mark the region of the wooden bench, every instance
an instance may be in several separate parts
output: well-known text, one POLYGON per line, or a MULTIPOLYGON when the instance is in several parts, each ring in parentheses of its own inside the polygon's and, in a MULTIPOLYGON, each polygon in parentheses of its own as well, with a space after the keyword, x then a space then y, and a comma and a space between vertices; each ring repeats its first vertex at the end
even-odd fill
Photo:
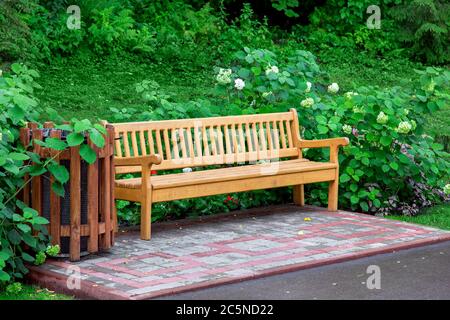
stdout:
POLYGON ((328 210, 333 211, 337 210, 339 169, 338 158, 338 147, 349 143, 347 138, 336 138, 320 140, 301 140, 297 112, 292 108, 290 112, 265 114, 221 117, 111 124, 115 129, 115 162, 116 174, 133 173, 141 172, 140 178, 119 179, 115 180, 115 198, 141 203, 141 238, 148 241, 151 237, 151 212, 152 204, 157 202, 287 186, 294 186, 293 193, 294 203, 300 206, 304 205, 304 184, 319 182, 329 182, 328 210), (330 162, 315 162, 302 158, 302 148, 319 148, 330 147, 330 162), (212 165, 229 165, 224 168, 151 176, 151 170, 166 170, 192 167, 203 167, 212 165))

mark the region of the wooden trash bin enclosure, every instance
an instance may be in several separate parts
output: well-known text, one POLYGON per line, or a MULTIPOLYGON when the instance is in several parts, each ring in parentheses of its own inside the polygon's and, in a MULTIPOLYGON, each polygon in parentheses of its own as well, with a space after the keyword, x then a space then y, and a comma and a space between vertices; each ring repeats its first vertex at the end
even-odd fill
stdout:
MULTIPOLYGON (((54 178, 48 173, 31 178, 31 183, 26 184, 22 193, 22 200, 50 221, 48 228, 52 244, 61 246, 61 256, 69 256, 71 261, 78 261, 82 255, 108 249, 114 244, 115 207, 113 194, 114 180, 114 161, 113 157, 114 129, 108 125, 104 148, 98 148, 86 137, 88 143, 96 153, 97 159, 93 164, 89 164, 80 158, 79 147, 71 147, 61 152, 43 147, 35 143, 29 144, 34 140, 44 140, 49 137, 65 140, 66 132, 55 128, 52 122, 46 122, 43 128, 38 128, 36 123, 29 123, 26 128, 21 129, 20 136, 22 144, 45 160, 53 156, 55 161, 66 167, 70 174, 69 181, 64 185, 65 193, 64 197, 59 196, 50 188, 54 178)), ((26 176, 26 182, 30 177, 26 176)))

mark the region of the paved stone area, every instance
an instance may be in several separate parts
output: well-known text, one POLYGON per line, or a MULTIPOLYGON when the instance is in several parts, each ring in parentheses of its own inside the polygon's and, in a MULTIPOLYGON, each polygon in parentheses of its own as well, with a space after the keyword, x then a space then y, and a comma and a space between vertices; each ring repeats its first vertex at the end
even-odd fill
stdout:
POLYGON ((197 223, 180 227, 170 227, 154 231, 152 241, 140 241, 138 233, 132 232, 117 237, 116 244, 109 252, 90 256, 77 263, 72 263, 62 260, 51 260, 43 266, 34 269, 32 278, 40 282, 65 281, 68 275, 73 274, 74 266, 78 267, 81 275, 81 292, 72 291, 75 295, 100 298, 144 299, 258 277, 341 261, 416 245, 450 239, 450 232, 356 213, 344 212, 331 213, 314 207, 299 208, 294 206, 280 206, 262 210, 262 215, 253 210, 254 214, 212 220, 206 223, 197 223))

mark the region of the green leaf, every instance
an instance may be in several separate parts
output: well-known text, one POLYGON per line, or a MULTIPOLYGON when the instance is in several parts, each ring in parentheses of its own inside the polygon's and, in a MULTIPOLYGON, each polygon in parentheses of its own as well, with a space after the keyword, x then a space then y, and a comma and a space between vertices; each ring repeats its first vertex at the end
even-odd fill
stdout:
POLYGON ((45 225, 49 223, 49 222, 46 218, 41 216, 36 216, 38 217, 34 217, 31 222, 33 223, 31 224, 44 225, 45 225))
POLYGON ((383 165, 382 166, 382 171, 386 173, 387 172, 390 170, 389 166, 385 164, 383 165))
POLYGON ((11 153, 9 153, 8 157, 13 160, 17 161, 21 161, 28 160, 29 158, 29 156, 25 154, 21 153, 13 152, 11 153))
POLYGON ((348 174, 345 173, 341 175, 340 178, 340 182, 343 183, 350 181, 351 178, 350 177, 348 174))
POLYGON ((366 201, 362 201, 360 204, 360 206, 364 212, 368 212, 369 211, 369 207, 367 202, 366 201))
POLYGON ((368 166, 370 163, 369 159, 365 157, 361 159, 361 161, 364 165, 368 166))
POLYGON ((50 137, 45 140, 45 143, 47 147, 55 150, 61 151, 68 147, 66 142, 59 139, 50 137))
POLYGON ((22 235, 22 240, 29 246, 33 248, 35 248, 36 247, 37 241, 31 234, 27 233, 26 233, 22 235))
POLYGON ((350 185, 350 189, 352 192, 356 192, 358 189, 358 185, 353 183, 353 184, 350 185))
POLYGON ((388 136, 382 136, 380 140, 380 143, 384 146, 389 146, 392 142, 392 138, 388 136))
POLYGON ((11 69, 14 73, 19 74, 23 69, 22 65, 18 63, 14 63, 11 65, 11 69))
POLYGON ((399 167, 398 163, 394 162, 390 162, 392 163, 389 163, 389 165, 393 170, 397 171, 399 167))
POLYGON ((0 270, 0 281, 2 281, 6 282, 10 280, 10 278, 9 274, 5 272, 2 270, 0 270))
POLYGON ((74 124, 74 129, 76 133, 80 133, 91 128, 92 126, 91 122, 87 119, 82 119, 84 120, 78 121, 74 124))
POLYGON ((97 147, 102 148, 103 148, 105 144, 105 140, 103 136, 98 130, 94 129, 92 129, 89 136, 91 140, 97 147))
POLYGON ((316 121, 320 124, 326 125, 327 123, 327 118, 325 116, 321 115, 317 115, 315 118, 316 121))
POLYGON ((76 132, 69 134, 67 137, 67 144, 72 147, 73 146, 77 146, 84 142, 85 137, 80 133, 77 133, 76 132))
POLYGON ((329 131, 328 128, 328 127, 322 125, 318 125, 317 127, 319 135, 320 134, 325 134, 329 131))
POLYGON ((80 148, 80 152, 79 150, 80 155, 84 160, 90 164, 94 163, 96 159, 96 154, 94 150, 89 146, 85 144, 83 144, 80 148))
POLYGON ((359 197, 355 196, 357 195, 352 195, 350 199, 351 203, 353 204, 357 204, 359 201, 359 197))
POLYGON ((55 180, 52 184, 52 189, 58 196, 63 197, 65 196, 65 190, 63 186, 60 182, 56 181, 55 180))
POLYGON ((25 207, 23 210, 24 214, 23 213, 24 218, 29 219, 33 217, 35 217, 39 215, 39 213, 35 210, 29 207, 25 207))
POLYGON ((101 133, 105 135, 107 134, 107 131, 105 127, 99 124, 94 124, 94 128, 95 128, 101 133))
POLYGON ((31 262, 35 261, 35 258, 28 254, 29 253, 23 252, 22 251, 22 256, 23 260, 28 261, 26 262, 31 262))
POLYGON ((5 261, 11 257, 11 254, 8 252, 4 250, 3 250, 1 251, 0 252, 0 260, 1 260, 5 261))
POLYGON ((14 229, 13 229, 9 231, 7 235, 9 240, 12 243, 10 244, 16 245, 20 244, 22 238, 21 237, 19 233, 14 229))
POLYGON ((55 178, 58 181, 63 184, 67 182, 69 179, 70 175, 66 167, 61 165, 55 164, 54 165, 50 165, 49 164, 48 169, 55 178))

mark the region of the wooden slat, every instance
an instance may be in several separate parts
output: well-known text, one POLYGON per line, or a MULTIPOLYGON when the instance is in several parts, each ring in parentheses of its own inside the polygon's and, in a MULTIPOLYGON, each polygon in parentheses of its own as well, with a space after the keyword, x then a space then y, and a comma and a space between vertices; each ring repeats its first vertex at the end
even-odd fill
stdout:
POLYGON ((284 122, 282 121, 278 121, 280 132, 281 141, 281 145, 283 149, 287 148, 286 141, 286 139, 284 127, 284 122))
POLYGON ((115 148, 116 156, 121 157, 123 156, 122 152, 122 148, 121 141, 122 139, 118 132, 117 132, 115 136, 115 148))
MULTIPOLYGON (((98 251, 98 245, 99 233, 98 226, 99 218, 98 205, 99 197, 98 199, 99 167, 99 158, 94 163, 88 165, 87 173, 87 177, 88 181, 87 184, 89 197, 88 198, 88 206, 87 210, 89 230, 88 249, 89 253, 94 253, 98 251)), ((88 144, 97 152, 98 149, 92 142, 89 138, 88 144)))
POLYGON ((80 162, 79 147, 70 147, 71 154, 70 169, 70 238, 70 261, 78 261, 80 258, 80 224, 81 202, 80 177, 81 173, 80 162))
MULTIPOLYGON (((144 131, 139 131, 139 139, 141 150, 141 155, 145 156, 146 154, 147 156, 147 150, 146 145, 147 145, 144 134, 144 131)), ((153 144, 150 145, 153 146, 153 144)))
POLYGON ((138 147, 136 135, 136 131, 132 131, 130 132, 131 136, 132 144, 133 154, 135 157, 140 155, 138 149, 138 147))
MULTIPOLYGON (((42 214, 42 209, 41 211, 42 206, 41 199, 41 176, 34 176, 32 179, 31 188, 32 186, 32 193, 31 198, 32 208, 38 212, 40 214, 42 214)), ((43 136, 43 135, 42 131, 37 129, 37 125, 32 129, 33 147, 33 151, 38 154, 42 153, 41 152, 41 146, 33 142, 36 140, 42 140, 43 136)))
MULTIPOLYGON (((155 152, 155 144, 153 136, 153 130, 147 130, 147 135, 148 139, 147 139, 149 147, 149 152, 150 156, 152 154, 159 153, 164 159, 164 155, 160 153, 162 150, 162 146, 160 150, 159 146, 160 147, 161 143, 161 139, 159 135, 159 139, 159 145, 157 145, 157 147, 158 152, 155 152)), ((154 135, 158 135, 159 133, 159 131, 156 131, 154 135)), ((156 137, 157 141, 158 139, 158 136, 156 136, 156 137)))
POLYGON ((110 147, 111 152, 109 154, 110 163, 109 170, 109 174, 110 178, 109 179, 110 185, 109 194, 110 212, 111 218, 108 220, 109 224, 105 221, 105 228, 107 228, 106 232, 110 233, 110 238, 109 247, 114 246, 115 237, 115 233, 118 220, 117 219, 114 194, 114 181, 115 177, 114 158, 114 153, 112 152, 113 148, 113 143, 110 137, 114 137, 114 127, 108 125, 107 129, 108 133, 108 140, 110 147))
MULTIPOLYGON (((60 210, 61 210, 60 203, 60 198, 51 188, 50 193, 50 234, 52 238, 52 245, 61 245, 60 236, 61 215, 60 210)), ((50 137, 57 139, 61 139, 61 131, 57 130, 51 130, 50 137)), ((54 150, 51 155, 53 159, 56 163, 59 163, 58 152, 57 150, 54 150)), ((51 180, 51 184, 55 183, 55 179, 52 175, 51 180)))
POLYGON ((123 133, 123 143, 125 154, 126 157, 130 157, 130 149, 128 136, 128 132, 126 131, 124 132, 123 133))
MULTIPOLYGON (((106 230, 102 238, 102 242, 101 244, 103 249, 109 249, 111 246, 111 220, 112 216, 111 211, 111 199, 110 195, 111 185, 111 172, 110 174, 111 166, 111 158, 107 155, 103 160, 102 176, 103 182, 102 194, 100 195, 100 199, 103 203, 104 217, 105 226, 106 230)), ((105 145, 107 146, 110 144, 109 135, 105 136, 105 145)))
MULTIPOLYGON (((163 159, 172 159, 171 152, 170 143, 169 138, 168 129, 165 129, 163 132, 164 141, 166 154, 166 157, 163 157, 163 159)), ((159 132, 158 130, 157 132, 159 132)))

